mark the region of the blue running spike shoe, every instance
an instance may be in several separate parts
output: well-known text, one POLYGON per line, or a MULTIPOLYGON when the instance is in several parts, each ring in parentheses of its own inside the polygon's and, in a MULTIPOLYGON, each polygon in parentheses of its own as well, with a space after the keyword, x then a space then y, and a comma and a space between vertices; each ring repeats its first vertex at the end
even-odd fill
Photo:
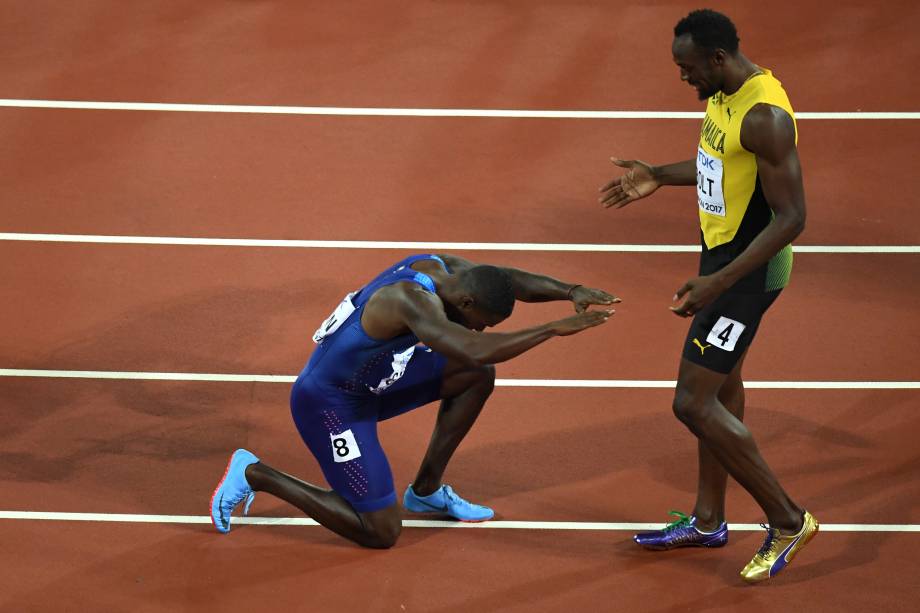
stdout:
POLYGON ((222 533, 228 533, 230 529, 231 514, 239 503, 245 501, 243 515, 247 515, 255 494, 244 477, 246 467, 259 461, 255 455, 244 449, 238 449, 232 454, 224 474, 214 491, 211 498, 211 508, 210 512, 212 521, 217 530, 222 533))
POLYGON ((449 485, 443 485, 431 495, 425 496, 418 496, 410 484, 404 494, 403 505, 406 510, 418 513, 437 513, 444 514, 463 522, 481 522, 491 519, 494 515, 494 511, 487 507, 471 503, 457 495, 449 485))
POLYGON ((668 550, 681 547, 707 547, 712 548, 725 546, 728 540, 728 526, 723 521, 716 531, 710 533, 702 532, 696 528, 696 517, 686 515, 678 511, 671 510, 669 514, 675 516, 677 520, 667 525, 664 529, 636 534, 633 538, 636 543, 647 549, 654 550, 668 550))

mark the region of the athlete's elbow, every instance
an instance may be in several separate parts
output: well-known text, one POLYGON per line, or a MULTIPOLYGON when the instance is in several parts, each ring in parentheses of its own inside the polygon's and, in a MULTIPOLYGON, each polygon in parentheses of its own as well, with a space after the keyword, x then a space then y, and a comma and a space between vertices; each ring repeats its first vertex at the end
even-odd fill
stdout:
POLYGON ((785 234, 784 238, 791 242, 796 238, 804 231, 806 224, 806 214, 804 208, 786 212, 782 216, 777 215, 777 219, 782 225, 785 234))
POLYGON ((477 369, 489 363, 485 361, 485 356, 474 347, 463 347, 451 353, 451 357, 459 363, 463 367, 467 369, 477 369))
POLYGON ((461 360, 462 365, 469 369, 478 369, 490 364, 486 355, 466 354, 461 360))
POLYGON ((791 230, 794 234, 793 238, 798 237, 804 230, 806 226, 806 214, 804 209, 800 211, 797 211, 790 221, 791 225, 791 230))

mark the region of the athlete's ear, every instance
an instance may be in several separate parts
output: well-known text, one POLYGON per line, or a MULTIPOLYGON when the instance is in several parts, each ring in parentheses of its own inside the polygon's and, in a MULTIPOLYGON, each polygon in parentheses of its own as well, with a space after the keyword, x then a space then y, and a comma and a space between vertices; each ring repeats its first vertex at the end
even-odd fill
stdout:
POLYGON ((710 61, 714 66, 718 66, 720 67, 724 65, 726 58, 726 52, 722 49, 718 48, 713 51, 710 57, 710 61))
POLYGON ((458 305, 460 309, 469 310, 474 306, 475 302, 472 296, 464 295, 460 297, 458 305))

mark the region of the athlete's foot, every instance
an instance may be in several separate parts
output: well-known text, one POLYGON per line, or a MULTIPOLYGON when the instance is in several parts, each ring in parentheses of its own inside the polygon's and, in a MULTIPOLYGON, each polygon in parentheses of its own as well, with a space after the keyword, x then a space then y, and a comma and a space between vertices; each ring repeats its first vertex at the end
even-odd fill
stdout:
POLYGON ((422 482, 417 480, 411 484, 410 487, 415 495, 421 497, 426 497, 436 493, 442 486, 441 482, 433 483, 422 482))
POLYGON ((211 519, 216 529, 223 533, 229 532, 232 512, 240 503, 245 501, 243 515, 247 514, 255 494, 247 481, 245 474, 248 466, 259 461, 252 453, 244 449, 238 449, 232 454, 224 474, 214 491, 211 498, 211 519))
POLYGON ((461 521, 472 522, 479 522, 489 520, 494 516, 494 512, 491 508, 471 503, 457 495, 449 485, 443 485, 431 494, 426 496, 421 496, 414 491, 413 485, 409 485, 404 495, 403 506, 407 511, 419 513, 435 513, 447 515, 461 521))
POLYGON ((819 525, 816 519, 808 512, 804 510, 801 528, 796 534, 783 535, 779 529, 765 526, 767 530, 767 535, 763 544, 760 549, 740 573, 742 578, 748 582, 757 582, 766 580, 778 574, 814 536, 819 531, 819 525))
POLYGON ((675 511, 669 512, 678 519, 659 530, 640 533, 633 537, 635 542, 646 549, 657 550, 668 550, 681 547, 705 547, 712 548, 724 546, 728 540, 728 529, 727 524, 723 522, 711 530, 705 529, 697 525, 697 518, 675 511))
POLYGON ((802 529, 805 523, 804 516, 805 511, 799 508, 781 521, 770 521, 770 527, 778 529, 781 535, 786 536, 793 536, 799 533, 802 529))

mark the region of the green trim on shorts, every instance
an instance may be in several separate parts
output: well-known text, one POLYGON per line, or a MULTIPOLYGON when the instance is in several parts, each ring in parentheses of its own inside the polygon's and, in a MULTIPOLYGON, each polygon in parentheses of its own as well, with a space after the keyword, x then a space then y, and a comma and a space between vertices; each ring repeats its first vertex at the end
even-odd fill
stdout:
POLYGON ((782 249, 768 262, 767 266, 764 291, 768 292, 785 288, 789 282, 793 265, 794 256, 791 243, 782 249))

